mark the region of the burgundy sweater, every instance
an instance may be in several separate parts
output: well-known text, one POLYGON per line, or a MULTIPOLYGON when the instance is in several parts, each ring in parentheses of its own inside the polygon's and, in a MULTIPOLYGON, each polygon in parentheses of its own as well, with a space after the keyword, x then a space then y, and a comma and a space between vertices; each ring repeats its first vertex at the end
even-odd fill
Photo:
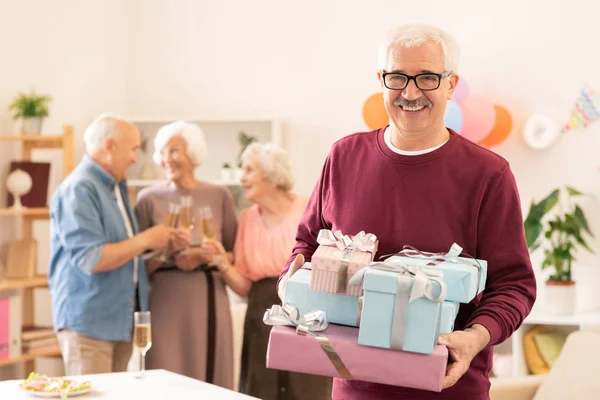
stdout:
POLYGON ((345 234, 355 234, 362 230, 376 234, 379 240, 378 256, 397 252, 406 244, 425 251, 446 252, 454 242, 463 247, 465 253, 488 262, 486 289, 469 304, 462 304, 454 328, 460 330, 477 323, 486 327, 491 335, 491 344, 475 357, 468 371, 454 386, 439 393, 364 382, 335 379, 332 399, 384 400, 389 399, 437 399, 476 400, 489 398, 489 373, 491 369, 493 346, 506 340, 520 325, 532 308, 536 295, 536 284, 524 235, 521 206, 515 180, 506 160, 452 132, 448 141, 440 148, 422 155, 408 156, 394 153, 384 142, 384 128, 376 131, 357 133, 341 139, 334 144, 326 160, 319 180, 312 194, 297 231, 297 242, 281 276, 285 274, 296 254, 302 253, 309 261, 317 246, 316 238, 320 229, 340 230, 345 234))

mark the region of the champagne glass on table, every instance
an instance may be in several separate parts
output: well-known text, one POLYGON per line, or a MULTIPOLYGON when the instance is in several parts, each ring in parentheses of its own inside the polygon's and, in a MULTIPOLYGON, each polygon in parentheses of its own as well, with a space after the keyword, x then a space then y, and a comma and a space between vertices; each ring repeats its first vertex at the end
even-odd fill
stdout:
POLYGON ((151 328, 151 320, 150 311, 134 312, 134 331, 133 344, 136 350, 140 352, 141 356, 141 366, 140 373, 138 377, 143 379, 145 376, 145 358, 147 351, 152 347, 151 328))

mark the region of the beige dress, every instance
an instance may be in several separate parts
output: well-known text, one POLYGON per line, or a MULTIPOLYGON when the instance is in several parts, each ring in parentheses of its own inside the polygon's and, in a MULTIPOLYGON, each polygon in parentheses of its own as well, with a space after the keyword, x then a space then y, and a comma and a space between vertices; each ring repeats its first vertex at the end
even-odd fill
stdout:
MULTIPOLYGON (((164 369, 227 388, 233 389, 233 351, 232 326, 229 301, 223 280, 215 269, 203 265, 191 272, 184 272, 166 262, 150 278, 149 308, 151 312, 153 344, 147 355, 146 364, 147 369, 164 369)), ((147 188, 140 192, 136 206, 136 213, 141 231, 164 221, 168 211, 169 203, 179 204, 182 196, 192 196, 194 210, 207 205, 211 207, 217 231, 217 237, 228 251, 232 250, 236 235, 237 223, 232 195, 226 188, 201 181, 195 188, 188 190, 171 187, 163 184, 147 188)), ((192 244, 202 244, 202 235, 196 222, 192 234, 192 244)))

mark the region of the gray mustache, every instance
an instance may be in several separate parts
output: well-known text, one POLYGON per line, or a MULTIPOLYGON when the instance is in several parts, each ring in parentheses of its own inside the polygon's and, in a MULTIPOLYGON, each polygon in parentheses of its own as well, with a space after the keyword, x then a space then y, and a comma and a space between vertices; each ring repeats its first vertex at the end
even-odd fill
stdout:
POLYGON ((392 103, 396 106, 407 107, 419 107, 423 106, 424 107, 430 108, 432 107, 432 103, 428 100, 424 98, 419 98, 421 99, 412 100, 408 100, 404 99, 396 100, 392 103))

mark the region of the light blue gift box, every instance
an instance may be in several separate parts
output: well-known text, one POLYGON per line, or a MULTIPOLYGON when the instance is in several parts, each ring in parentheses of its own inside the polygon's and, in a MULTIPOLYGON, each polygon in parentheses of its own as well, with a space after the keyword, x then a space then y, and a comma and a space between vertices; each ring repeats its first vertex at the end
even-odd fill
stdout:
POLYGON ((441 316, 440 327, 440 335, 452 332, 454 329, 454 323, 459 310, 460 303, 456 302, 444 301, 442 304, 441 316))
POLYGON ((310 268, 310 263, 306 263, 303 268, 299 270, 288 280, 285 291, 284 300, 283 304, 290 304, 296 307, 301 315, 308 313, 315 310, 323 310, 326 314, 327 321, 331 323, 353 326, 358 326, 360 321, 359 306, 358 297, 310 290, 311 270, 305 268, 310 268))
POLYGON ((447 295, 446 300, 454 302, 469 303, 478 294, 484 290, 486 282, 487 272, 487 262, 484 260, 478 260, 450 255, 447 260, 440 262, 434 266, 427 266, 434 260, 431 258, 413 256, 391 256, 384 261, 400 261, 409 266, 415 266, 423 268, 433 268, 443 272, 443 278, 447 288, 447 295), (477 265, 477 261, 481 267, 481 270, 477 265), (478 281, 479 276, 479 286, 477 286, 478 281))
MULTIPOLYGON (((363 306, 358 339, 358 343, 362 345, 427 354, 431 354, 439 338, 441 318, 442 303, 434 301, 421 297, 408 302, 409 296, 414 283, 414 277, 393 272, 370 268, 365 271, 363 288, 364 292, 363 306), (405 315, 401 316, 402 320, 394 321, 394 315, 399 279, 407 283, 408 287, 406 291, 398 294, 405 297, 408 304, 405 315), (401 342, 401 349, 393 346, 393 325, 398 323, 397 330, 401 335, 397 335, 396 340, 401 342), (403 339, 399 338, 403 333, 403 339)), ((433 282, 435 294, 437 297, 441 288, 439 282, 433 282)))

